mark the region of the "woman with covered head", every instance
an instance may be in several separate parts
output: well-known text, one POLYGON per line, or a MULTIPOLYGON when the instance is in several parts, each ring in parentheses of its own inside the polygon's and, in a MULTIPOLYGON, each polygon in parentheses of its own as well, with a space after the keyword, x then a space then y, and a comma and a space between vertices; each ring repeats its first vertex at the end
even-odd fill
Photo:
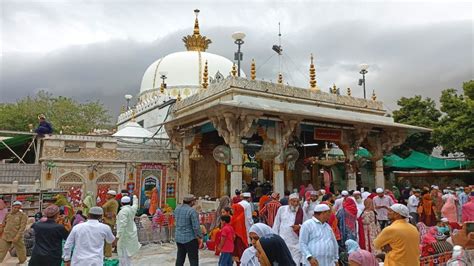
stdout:
POLYGON ((244 251, 248 246, 248 240, 245 222, 245 217, 244 208, 239 204, 232 204, 233 215, 230 224, 233 228, 235 233, 233 257, 237 264, 240 265, 240 260, 244 251))
POLYGON ((95 201, 93 195, 94 194, 90 191, 88 191, 87 193, 86 191, 86 196, 83 201, 82 205, 83 209, 83 214, 86 218, 88 215, 89 209, 95 206, 95 201))
POLYGON ((278 265, 293 266, 297 266, 293 259, 289 250, 285 242, 279 235, 274 234, 270 234, 259 238, 255 245, 257 252, 257 256, 261 266, 274 266, 278 265))
POLYGON ((365 209, 361 215, 363 226, 363 235, 364 239, 363 243, 362 248, 374 254, 376 253, 374 247, 373 242, 376 237, 380 232, 380 228, 377 222, 375 208, 374 209, 373 199, 367 198, 364 202, 365 209))
POLYGON ((260 264, 256 255, 257 251, 255 247, 256 243, 260 238, 264 236, 273 234, 274 232, 269 226, 263 223, 259 223, 252 225, 252 226, 249 231, 249 235, 253 246, 248 247, 244 252, 241 259, 241 265, 244 266, 260 266, 260 264))
POLYGON ((368 251, 361 249, 359 245, 356 241, 350 239, 345 242, 346 249, 349 256, 348 258, 349 266, 377 266, 378 264, 376 259, 374 255, 368 251))

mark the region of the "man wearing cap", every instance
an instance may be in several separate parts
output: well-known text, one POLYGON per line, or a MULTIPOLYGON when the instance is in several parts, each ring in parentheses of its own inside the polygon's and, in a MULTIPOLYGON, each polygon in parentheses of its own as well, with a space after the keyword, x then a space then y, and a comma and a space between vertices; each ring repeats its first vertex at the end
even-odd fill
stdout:
POLYGON ((39 136, 43 136, 47 134, 51 134, 53 132, 53 128, 51 124, 50 123, 46 121, 46 118, 44 114, 40 114, 38 117, 39 123, 38 127, 35 130, 35 134, 36 132, 39 136))
POLYGON ((362 198, 361 193, 360 191, 354 191, 353 194, 353 198, 357 206, 357 217, 360 217, 363 212, 365 208, 364 202, 362 198))
POLYGON ((193 195, 186 195, 183 200, 183 204, 180 205, 175 209, 174 214, 176 222, 175 239, 177 246, 177 251, 176 266, 183 266, 187 255, 191 266, 199 266, 199 260, 198 251, 199 245, 199 241, 202 237, 202 232, 201 232, 198 214, 194 208, 192 208, 196 200, 193 195))
POLYGON ((319 204, 318 197, 318 192, 316 191, 310 191, 310 196, 309 200, 304 202, 303 204, 304 220, 304 221, 308 220, 312 218, 314 214, 314 210, 315 206, 319 204))
POLYGON ((414 188, 413 193, 408 199, 407 206, 409 210, 410 216, 412 217, 410 220, 411 223, 416 226, 416 225, 418 222, 418 214, 417 210, 419 205, 420 199, 420 191, 419 189, 415 189, 414 188))
POLYGON ((67 239, 68 235, 68 232, 63 225, 56 223, 60 211, 58 206, 51 204, 43 211, 47 219, 46 221, 33 224, 32 227, 35 233, 35 242, 31 258, 29 262, 29 266, 42 266, 47 265, 56 266, 60 266, 62 262, 62 241, 67 239))
POLYGON ((121 201, 122 207, 117 216, 117 232, 116 236, 117 242, 117 250, 121 266, 127 266, 131 265, 131 257, 137 253, 141 246, 138 240, 137 229, 134 219, 136 213, 138 209, 138 198, 133 194, 133 205, 129 196, 121 196, 121 201))
POLYGON ((306 265, 317 266, 323 266, 338 265, 338 252, 339 248, 335 237, 331 227, 327 222, 331 216, 331 210, 329 206, 325 204, 317 204, 314 209, 314 216, 310 219, 304 222, 302 226, 301 226, 299 242, 300 248, 302 255, 302 259, 306 265))
POLYGON ((406 221, 410 217, 408 208, 402 204, 394 204, 388 208, 388 218, 392 221, 391 225, 382 230, 381 232, 374 241, 374 247, 378 250, 382 250, 386 253, 384 265, 389 266, 408 266, 419 265, 420 250, 419 249, 419 233, 416 227, 406 221))
POLYGON ((247 235, 248 235, 250 228, 253 224, 252 212, 253 212, 251 204, 251 193, 249 192, 245 192, 241 195, 243 196, 243 200, 238 203, 239 204, 244 208, 245 220, 247 235))
POLYGON ((273 230, 284 239, 286 243, 294 261, 298 265, 303 262, 301 259, 301 253, 299 245, 299 233, 303 220, 304 213, 300 206, 299 197, 300 196, 296 193, 289 195, 289 205, 282 206, 278 209, 273 226, 273 230))
POLYGON ((335 200, 334 207, 333 207, 335 211, 336 212, 340 211, 339 210, 342 206, 344 200, 349 196, 349 192, 347 190, 343 190, 342 192, 341 190, 341 197, 340 197, 335 200))
MULTIPOLYGON (((111 230, 114 231, 114 229, 116 222, 116 217, 119 205, 115 198, 117 194, 115 190, 109 190, 106 195, 107 201, 102 205, 103 213, 104 213, 103 222, 108 225, 109 225, 111 230)), ((105 243, 104 253, 105 257, 112 257, 112 248, 111 244, 105 243)))
POLYGON ((28 217, 27 215, 20 211, 22 204, 20 201, 15 201, 12 205, 11 212, 6 215, 3 224, 0 230, 0 234, 3 230, 3 233, 0 239, 0 263, 5 259, 6 254, 12 245, 14 246, 17 252, 20 265, 26 261, 26 250, 24 242, 24 233, 28 217))
POLYGON ((80 266, 84 265, 91 266, 102 266, 104 258, 104 242, 110 245, 116 240, 109 225, 98 222, 103 216, 104 212, 101 207, 92 207, 89 211, 87 221, 74 226, 67 239, 64 248, 63 259, 65 266, 80 266), (74 247, 74 252, 71 251, 74 247))
POLYGON ((384 194, 384 190, 381 188, 377 188, 376 190, 377 196, 373 198, 373 201, 375 209, 377 214, 377 218, 378 222, 381 227, 381 229, 383 229, 387 226, 389 221, 388 214, 388 210, 394 203, 391 197, 384 194))
POLYGON ((261 218, 262 216, 264 220, 268 226, 272 227, 274 222, 275 217, 278 210, 281 206, 281 204, 279 201, 280 194, 277 192, 273 192, 271 195, 271 200, 267 203, 264 206, 260 212, 261 218))

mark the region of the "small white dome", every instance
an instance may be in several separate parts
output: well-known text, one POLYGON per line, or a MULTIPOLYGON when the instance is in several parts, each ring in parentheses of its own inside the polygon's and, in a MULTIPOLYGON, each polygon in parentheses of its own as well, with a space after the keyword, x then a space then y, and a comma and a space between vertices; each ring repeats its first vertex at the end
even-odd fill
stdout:
POLYGON ((113 136, 118 138, 122 138, 125 140, 132 142, 143 142, 143 138, 151 138, 154 134, 146 129, 145 129, 136 122, 134 121, 129 121, 125 126, 125 127, 119 130, 111 136, 113 136))
MULTIPOLYGON (((142 94, 147 91, 155 89, 159 89, 162 82, 160 72, 166 72, 166 80, 167 88, 175 87, 182 88, 197 88, 201 86, 204 66, 207 59, 208 64, 208 77, 213 79, 218 71, 226 78, 232 70, 233 62, 226 58, 212 53, 193 51, 185 51, 170 54, 157 60, 148 67, 143 76, 141 86, 140 93, 142 94)), ((245 74, 241 71, 241 76, 245 77, 245 74)))

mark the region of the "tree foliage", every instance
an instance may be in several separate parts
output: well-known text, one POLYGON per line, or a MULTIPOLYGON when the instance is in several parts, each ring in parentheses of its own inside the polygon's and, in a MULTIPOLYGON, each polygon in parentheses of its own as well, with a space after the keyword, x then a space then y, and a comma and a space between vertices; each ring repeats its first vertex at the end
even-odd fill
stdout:
MULTIPOLYGON (((403 97, 396 102, 400 107, 400 109, 393 112, 393 117, 395 122, 424 127, 433 129, 437 127, 439 118, 441 117, 441 112, 437 109, 434 101, 429 98, 424 99, 419 95, 409 98, 403 97)), ((394 149, 394 152, 403 156, 408 156, 413 149, 424 153, 431 154, 433 148, 438 145, 431 139, 431 133, 415 133, 407 138, 404 144, 394 149)))
POLYGON ((61 96, 55 97, 51 94, 40 90, 34 97, 26 97, 21 99, 15 103, 0 103, 0 129, 4 130, 25 131, 29 131, 29 124, 32 124, 34 128, 38 125, 38 114, 45 114, 48 121, 52 123, 53 127, 58 134, 61 129, 66 134, 82 134, 90 132, 94 129, 108 127, 110 120, 110 116, 105 108, 99 101, 84 103, 80 103, 70 98, 61 96))
POLYGON ((440 100, 441 106, 441 110, 444 114, 441 119, 438 126, 435 130, 433 136, 434 140, 442 146, 445 153, 452 152, 463 152, 470 160, 474 159, 474 98, 472 98, 474 91, 474 81, 472 80, 463 84, 463 87, 465 95, 459 95, 455 89, 448 89, 443 91, 440 100))

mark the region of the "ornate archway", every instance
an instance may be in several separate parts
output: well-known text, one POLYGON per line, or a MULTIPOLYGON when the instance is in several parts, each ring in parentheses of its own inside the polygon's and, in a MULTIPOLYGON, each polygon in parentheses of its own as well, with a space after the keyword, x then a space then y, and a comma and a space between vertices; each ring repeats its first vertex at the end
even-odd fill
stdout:
POLYGON ((67 195, 69 202, 71 202, 74 207, 78 207, 80 204, 82 197, 84 185, 84 181, 83 177, 79 174, 74 172, 70 172, 60 177, 57 181, 57 187, 64 191, 67 191, 67 195))
POLYGON ((102 175, 96 180, 97 190, 97 195, 100 200, 97 204, 100 206, 106 201, 106 197, 105 197, 108 190, 114 190, 118 193, 120 183, 119 180, 118 176, 112 173, 107 173, 102 175))

